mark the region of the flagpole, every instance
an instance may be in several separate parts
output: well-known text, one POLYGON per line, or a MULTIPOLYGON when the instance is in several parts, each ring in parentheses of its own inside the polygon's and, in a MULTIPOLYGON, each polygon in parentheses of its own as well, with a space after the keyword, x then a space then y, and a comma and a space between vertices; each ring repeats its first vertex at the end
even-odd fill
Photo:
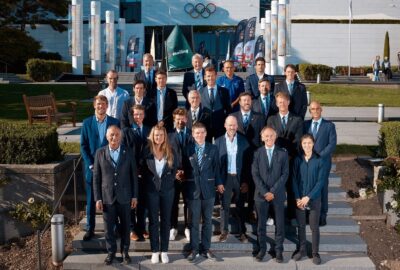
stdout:
POLYGON ((352 12, 352 0, 349 0, 349 33, 349 44, 348 61, 348 77, 350 80, 351 72, 351 30, 352 12))

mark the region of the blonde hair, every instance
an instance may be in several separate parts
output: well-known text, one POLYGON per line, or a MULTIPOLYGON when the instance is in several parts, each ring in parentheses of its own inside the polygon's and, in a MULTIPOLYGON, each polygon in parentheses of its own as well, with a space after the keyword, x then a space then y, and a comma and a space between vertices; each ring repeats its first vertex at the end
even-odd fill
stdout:
POLYGON ((169 143, 167 133, 165 127, 164 127, 160 125, 155 125, 151 130, 148 139, 149 148, 152 154, 155 155, 155 150, 154 137, 155 131, 162 131, 164 134, 164 141, 161 145, 161 147, 160 147, 164 157, 166 158, 169 168, 173 168, 174 159, 173 152, 171 147, 169 143))

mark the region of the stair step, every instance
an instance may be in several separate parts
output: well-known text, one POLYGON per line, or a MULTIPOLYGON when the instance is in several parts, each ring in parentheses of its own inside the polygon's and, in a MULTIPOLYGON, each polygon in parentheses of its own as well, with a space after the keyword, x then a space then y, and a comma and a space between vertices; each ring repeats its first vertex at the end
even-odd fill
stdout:
POLYGON ((329 186, 328 189, 328 200, 331 201, 347 201, 347 194, 342 188, 335 186, 329 186))
POLYGON ((353 210, 351 206, 348 202, 342 201, 332 201, 328 202, 328 218, 331 216, 339 215, 344 216, 350 216, 353 214, 353 210))
POLYGON ((331 172, 329 176, 329 186, 333 186, 340 187, 341 185, 341 177, 336 174, 337 173, 331 172))

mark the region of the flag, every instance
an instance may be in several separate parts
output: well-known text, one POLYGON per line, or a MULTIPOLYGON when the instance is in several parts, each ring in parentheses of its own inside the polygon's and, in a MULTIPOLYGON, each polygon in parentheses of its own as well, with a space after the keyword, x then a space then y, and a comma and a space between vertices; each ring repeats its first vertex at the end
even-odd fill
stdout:
POLYGON ((228 40, 228 43, 226 56, 226 60, 229 60, 230 58, 230 40, 228 40))
POLYGON ((150 53, 153 57, 154 58, 156 57, 155 52, 155 36, 154 29, 152 35, 150 50, 150 53))
POLYGON ((192 59, 193 53, 191 48, 188 43, 179 26, 175 26, 165 43, 167 55, 167 67, 168 71, 171 71, 188 68, 192 67, 192 59))
POLYGON ((352 21, 353 20, 352 7, 352 0, 349 0, 349 20, 352 21))

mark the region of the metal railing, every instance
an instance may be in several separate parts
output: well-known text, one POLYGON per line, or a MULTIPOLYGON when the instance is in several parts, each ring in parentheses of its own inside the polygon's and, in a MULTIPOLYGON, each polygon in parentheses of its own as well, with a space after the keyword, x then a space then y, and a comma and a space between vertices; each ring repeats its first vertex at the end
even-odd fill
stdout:
POLYGON ((42 270, 41 255, 41 242, 44 235, 49 228, 50 228, 51 220, 54 215, 58 210, 58 208, 60 205, 62 199, 72 179, 73 179, 74 185, 74 214, 75 224, 78 224, 78 215, 77 194, 77 183, 76 170, 80 163, 82 159, 81 155, 78 160, 74 159, 73 161, 73 165, 74 169, 67 182, 58 200, 53 209, 53 211, 42 231, 38 230, 37 231, 37 244, 38 266, 38 270, 42 270))
POLYGON ((6 75, 5 77, 7 80, 8 76, 8 65, 10 64, 4 61, 0 60, 0 64, 1 63, 5 65, 5 73, 6 75))

